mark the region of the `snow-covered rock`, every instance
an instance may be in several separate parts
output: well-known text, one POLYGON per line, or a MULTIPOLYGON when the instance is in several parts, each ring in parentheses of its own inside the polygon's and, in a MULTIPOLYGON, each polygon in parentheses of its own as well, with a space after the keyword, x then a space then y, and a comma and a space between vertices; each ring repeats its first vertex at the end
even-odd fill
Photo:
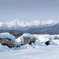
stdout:
POLYGON ((22 45, 26 44, 30 44, 35 42, 37 39, 34 35, 28 33, 24 33, 21 37, 17 38, 16 40, 22 44, 22 45))
POLYGON ((11 48, 11 47, 18 46, 19 45, 17 41, 16 41, 14 36, 8 33, 0 33, 0 42, 2 45, 6 45, 11 48))

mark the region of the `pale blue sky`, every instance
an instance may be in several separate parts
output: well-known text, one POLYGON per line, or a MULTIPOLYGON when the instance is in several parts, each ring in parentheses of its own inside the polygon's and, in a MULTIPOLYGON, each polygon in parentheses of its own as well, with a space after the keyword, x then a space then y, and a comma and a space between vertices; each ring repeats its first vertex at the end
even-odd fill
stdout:
POLYGON ((11 21, 15 19, 19 19, 27 22, 31 21, 30 22, 34 20, 47 20, 52 19, 50 20, 55 20, 59 21, 59 0, 0 0, 0 22, 7 22, 11 21))

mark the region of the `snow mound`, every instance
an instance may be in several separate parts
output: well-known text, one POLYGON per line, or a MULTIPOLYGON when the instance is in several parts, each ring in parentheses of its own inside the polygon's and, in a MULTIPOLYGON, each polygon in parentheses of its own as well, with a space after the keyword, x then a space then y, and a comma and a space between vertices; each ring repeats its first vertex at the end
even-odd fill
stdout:
POLYGON ((37 40, 40 40, 40 42, 45 42, 49 40, 50 35, 46 34, 47 35, 43 34, 45 35, 36 35, 34 33, 34 37, 35 36, 39 39, 37 40))
POLYGON ((45 43, 45 42, 49 41, 49 45, 55 45, 59 44, 59 41, 58 43, 59 40, 54 40, 56 39, 54 38, 59 38, 59 35, 53 35, 46 34, 42 35, 33 35, 35 36, 39 39, 41 43, 45 43))
POLYGON ((4 52, 12 50, 8 47, 6 46, 4 46, 0 44, 0 52, 4 52))

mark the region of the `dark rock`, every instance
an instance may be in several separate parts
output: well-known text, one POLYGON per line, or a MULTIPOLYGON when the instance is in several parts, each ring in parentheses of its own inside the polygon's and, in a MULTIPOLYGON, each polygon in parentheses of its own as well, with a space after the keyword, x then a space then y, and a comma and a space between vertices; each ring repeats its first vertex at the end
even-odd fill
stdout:
POLYGON ((14 45, 11 40, 12 39, 4 38, 0 38, 0 42, 2 45, 6 45, 10 48, 14 47, 14 45))
POLYGON ((48 41, 44 44, 49 45, 49 41, 48 41))

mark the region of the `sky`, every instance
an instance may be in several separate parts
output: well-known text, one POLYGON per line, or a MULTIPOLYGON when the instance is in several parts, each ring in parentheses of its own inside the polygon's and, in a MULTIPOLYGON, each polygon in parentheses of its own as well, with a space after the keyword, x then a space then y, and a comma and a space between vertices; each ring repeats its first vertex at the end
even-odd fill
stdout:
POLYGON ((59 0, 0 0, 0 22, 7 22, 11 21, 15 19, 19 19, 23 21, 30 22, 36 20, 52 20, 59 21, 59 0))

